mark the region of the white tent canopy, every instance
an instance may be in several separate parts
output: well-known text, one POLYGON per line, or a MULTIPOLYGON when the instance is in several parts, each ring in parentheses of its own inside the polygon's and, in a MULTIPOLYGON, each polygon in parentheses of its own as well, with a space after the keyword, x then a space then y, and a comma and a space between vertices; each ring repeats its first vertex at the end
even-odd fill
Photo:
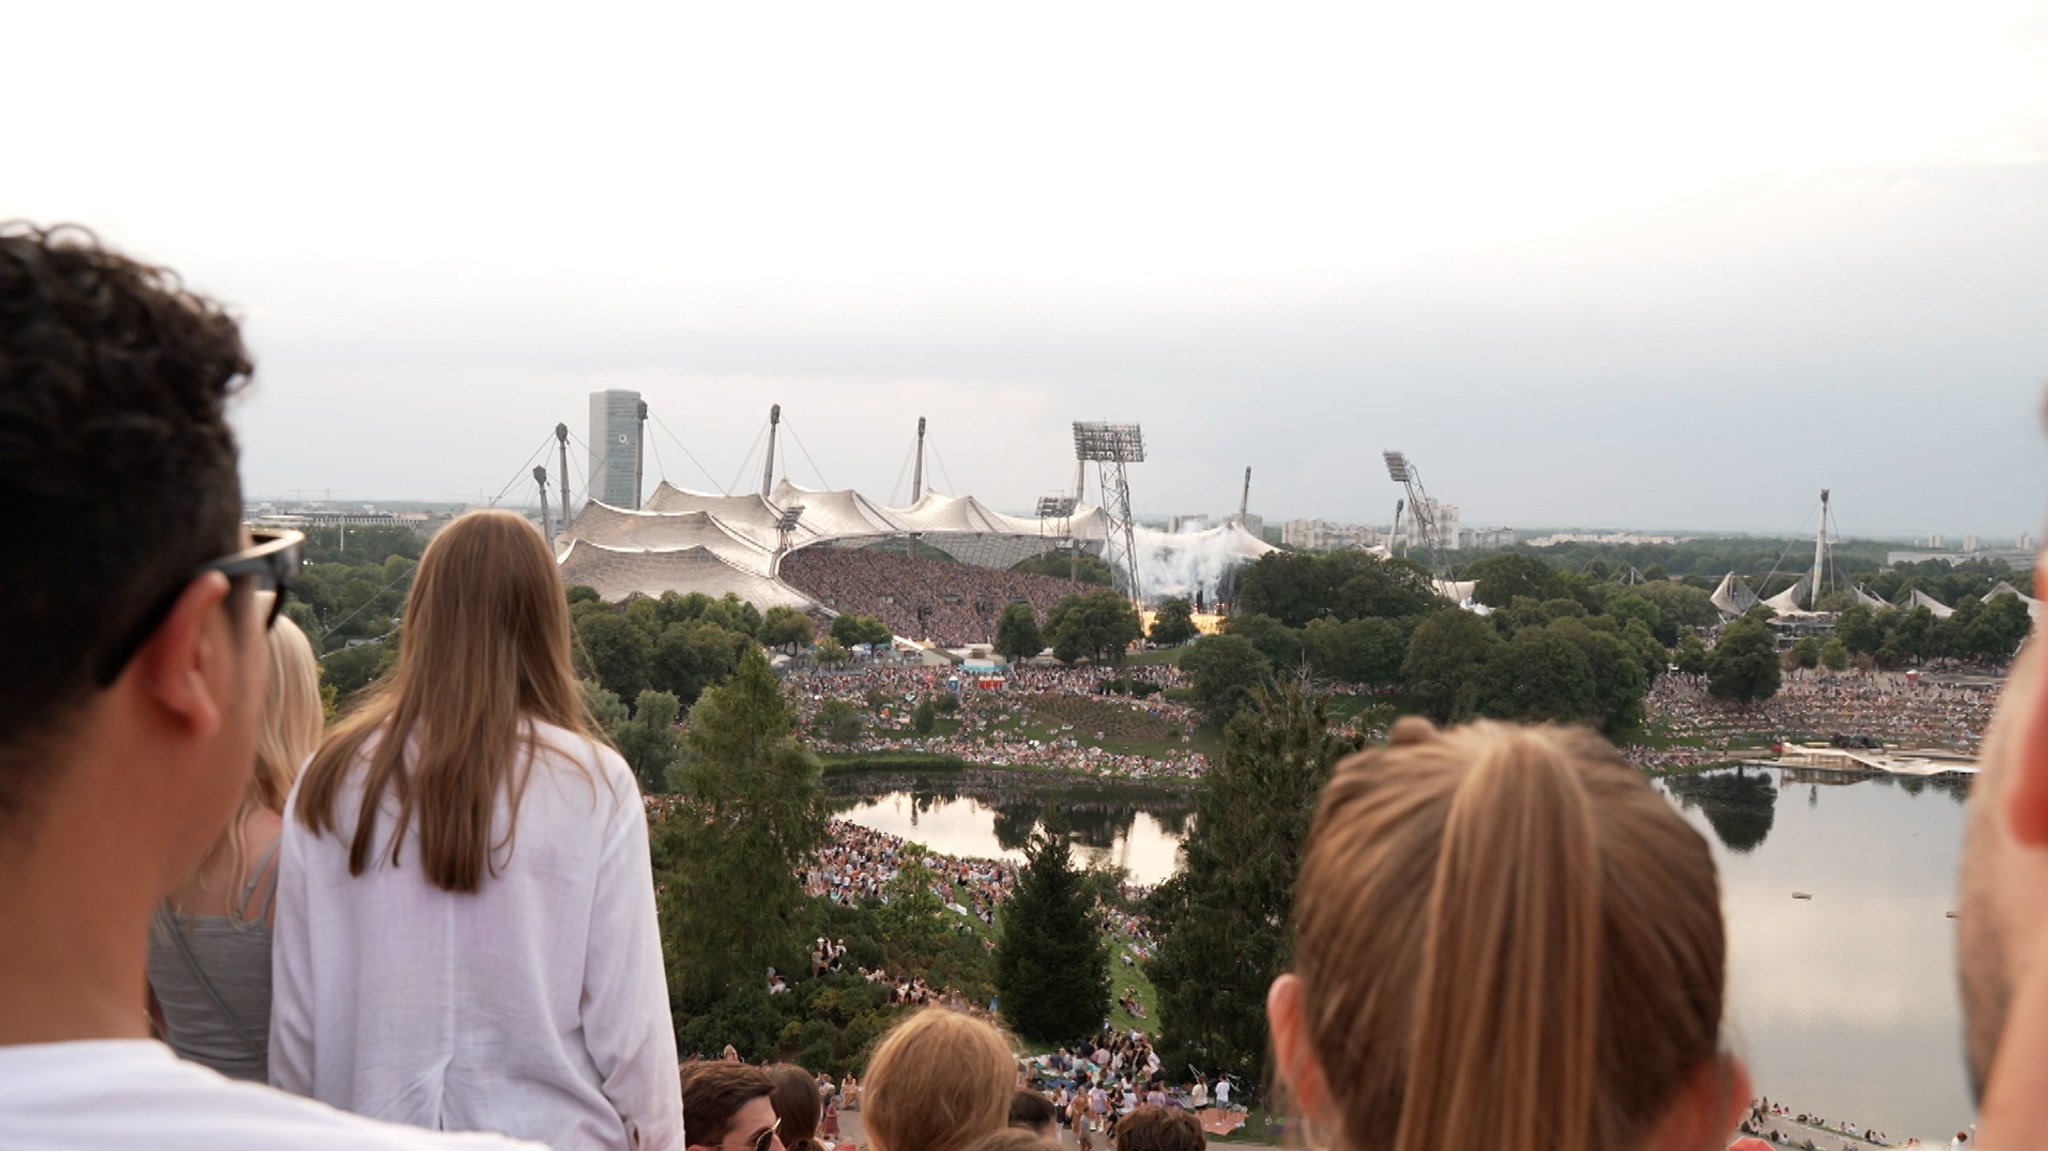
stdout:
POLYGON ((1760 600, 1739 576, 1731 571, 1725 576, 1710 597, 1714 606, 1727 616, 1739 616, 1756 606, 1760 600))

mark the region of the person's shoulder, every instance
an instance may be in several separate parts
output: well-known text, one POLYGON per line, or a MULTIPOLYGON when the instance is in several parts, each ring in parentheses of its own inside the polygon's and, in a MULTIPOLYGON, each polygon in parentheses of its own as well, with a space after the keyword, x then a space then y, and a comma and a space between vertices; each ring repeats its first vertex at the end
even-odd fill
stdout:
POLYGON ((538 1145, 489 1134, 447 1134, 369 1120, 263 1086, 230 1080, 209 1070, 177 1060, 166 1047, 148 1040, 118 1040, 0 1047, 0 1125, 8 1148, 62 1151, 73 1148, 144 1146, 169 1150, 239 1151, 288 1147, 325 1151, 536 1151, 538 1145))

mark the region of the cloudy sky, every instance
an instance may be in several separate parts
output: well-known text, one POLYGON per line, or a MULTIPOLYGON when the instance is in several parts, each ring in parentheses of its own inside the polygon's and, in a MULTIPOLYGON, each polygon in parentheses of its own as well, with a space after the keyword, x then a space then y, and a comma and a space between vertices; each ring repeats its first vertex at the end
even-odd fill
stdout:
POLYGON ((53 3, 9 14, 0 216, 85 222, 125 249, 172 266, 246 315, 261 385, 239 414, 251 495, 334 489, 339 499, 531 497, 526 461, 563 419, 584 439, 588 391, 637 387, 664 424, 648 471, 697 488, 732 484, 774 401, 803 442, 790 477, 894 495, 917 415, 931 419, 939 486, 1014 508, 1071 484, 1071 419, 1142 420, 1152 451, 1131 482, 1140 514, 1229 510, 1249 464, 1255 512, 1384 521, 1396 497, 1377 453, 1401 447, 1467 523, 1797 530, 1825 484, 1845 532, 2039 533, 2048 505, 2039 405, 2048 376, 2048 10, 2036 3, 1734 2, 1712 5, 1061 5, 349 6, 53 3))

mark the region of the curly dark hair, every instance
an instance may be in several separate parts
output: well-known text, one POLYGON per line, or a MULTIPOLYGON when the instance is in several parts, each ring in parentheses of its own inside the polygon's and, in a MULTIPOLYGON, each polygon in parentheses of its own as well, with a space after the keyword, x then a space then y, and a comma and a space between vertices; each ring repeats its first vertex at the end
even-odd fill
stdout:
POLYGON ((94 660, 185 572, 237 548, 242 511, 235 443, 224 405, 253 371, 236 322, 217 304, 187 290, 174 273, 111 252, 83 228, 0 222, 0 509, 11 521, 0 560, 0 793, 0 827, 29 811, 51 748, 95 692, 94 660))

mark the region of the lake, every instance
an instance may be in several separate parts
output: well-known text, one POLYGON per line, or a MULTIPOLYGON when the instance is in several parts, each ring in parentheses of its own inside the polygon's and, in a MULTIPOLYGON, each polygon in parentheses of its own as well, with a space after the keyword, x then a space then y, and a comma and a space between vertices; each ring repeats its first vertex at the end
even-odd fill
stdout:
MULTIPOLYGON (((1852 780, 1775 768, 1751 768, 1657 781, 1656 785, 1711 840, 1720 868, 1729 933, 1731 1000, 1727 1041, 1749 1063, 1759 1091, 1802 1110, 1878 1128, 1898 1137, 1945 1138, 1973 1118, 1963 1061, 1951 910, 1967 794, 1965 785, 1919 780, 1852 780)), ((1054 808, 1066 815, 1082 859, 1119 863, 1140 883, 1157 883, 1175 870, 1175 847, 1192 822, 1193 795, 976 772, 967 777, 841 777, 833 783, 839 816, 952 854, 1017 859, 1032 829, 1054 808)))

